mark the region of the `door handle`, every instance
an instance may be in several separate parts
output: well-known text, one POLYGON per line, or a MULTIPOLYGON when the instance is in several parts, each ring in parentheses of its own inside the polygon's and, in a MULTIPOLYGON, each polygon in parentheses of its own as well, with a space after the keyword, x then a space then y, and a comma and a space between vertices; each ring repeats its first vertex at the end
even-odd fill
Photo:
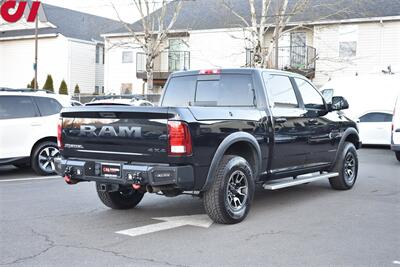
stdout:
POLYGON ((287 122, 287 119, 283 117, 277 117, 279 118, 275 118, 275 122, 278 123, 283 123, 287 122))
POLYGON ((41 126, 41 123, 37 122, 33 122, 32 124, 31 122, 31 126, 41 126))
POLYGON ((310 119, 308 120, 309 124, 314 124, 312 125, 318 124, 318 120, 316 119, 310 119))

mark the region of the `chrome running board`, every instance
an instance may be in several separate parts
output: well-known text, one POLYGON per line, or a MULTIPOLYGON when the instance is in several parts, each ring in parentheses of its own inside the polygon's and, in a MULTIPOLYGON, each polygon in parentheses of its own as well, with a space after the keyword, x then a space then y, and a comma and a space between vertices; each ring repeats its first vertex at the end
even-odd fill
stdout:
POLYGON ((299 185, 316 181, 331 178, 336 177, 340 174, 335 172, 336 173, 327 173, 315 175, 315 174, 311 176, 309 174, 307 175, 299 176, 298 178, 294 179, 293 178, 287 179, 282 179, 272 180, 267 182, 263 184, 263 188, 267 190, 275 190, 289 187, 299 185))

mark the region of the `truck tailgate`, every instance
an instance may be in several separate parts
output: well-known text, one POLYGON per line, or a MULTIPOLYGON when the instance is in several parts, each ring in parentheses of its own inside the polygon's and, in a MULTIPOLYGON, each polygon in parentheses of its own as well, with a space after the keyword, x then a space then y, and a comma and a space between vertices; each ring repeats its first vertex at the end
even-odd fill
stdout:
POLYGON ((157 107, 105 106, 94 106, 96 107, 74 108, 64 109, 61 114, 63 121, 62 139, 64 146, 62 153, 64 157, 96 159, 99 160, 115 160, 131 162, 149 162, 160 163, 167 162, 168 158, 168 127, 167 125, 169 116, 167 107, 163 108, 157 107))

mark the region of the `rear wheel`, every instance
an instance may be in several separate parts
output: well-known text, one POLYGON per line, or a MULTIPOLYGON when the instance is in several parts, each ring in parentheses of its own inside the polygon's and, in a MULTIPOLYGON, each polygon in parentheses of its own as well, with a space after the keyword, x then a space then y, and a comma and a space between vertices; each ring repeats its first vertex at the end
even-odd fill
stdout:
POLYGON ((358 172, 358 158, 356 149, 353 143, 346 142, 342 150, 332 171, 340 174, 337 177, 331 178, 329 180, 331 187, 337 190, 347 190, 351 189, 354 185, 357 178, 358 172))
POLYGON ((103 204, 110 208, 115 209, 130 209, 135 207, 139 204, 145 194, 129 187, 121 188, 117 191, 110 192, 108 191, 102 191, 100 188, 101 183, 96 183, 96 187, 97 193, 99 197, 103 204))
POLYGON ((400 161, 400 151, 396 151, 395 154, 398 161, 400 161))
POLYGON ((37 174, 42 175, 50 175, 55 174, 55 168, 54 159, 60 155, 59 150, 56 143, 51 141, 48 141, 41 143, 34 148, 31 159, 31 164, 32 168, 37 174))
POLYGON ((204 194, 204 206, 207 213, 214 222, 224 224, 234 224, 240 222, 245 219, 250 209, 253 198, 255 187, 252 170, 248 162, 242 157, 230 155, 223 156, 223 158, 217 169, 215 179, 212 185, 204 194))

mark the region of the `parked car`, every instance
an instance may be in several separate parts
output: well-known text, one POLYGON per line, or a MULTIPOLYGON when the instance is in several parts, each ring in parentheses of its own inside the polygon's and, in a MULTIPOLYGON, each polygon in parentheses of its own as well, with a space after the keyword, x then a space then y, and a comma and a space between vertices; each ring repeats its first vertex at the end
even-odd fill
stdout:
POLYGON ((392 127, 392 137, 391 148, 395 153, 397 160, 400 161, 400 93, 399 96, 398 95, 397 100, 393 116, 392 127))
POLYGON ((358 126, 359 130, 360 141, 364 144, 369 145, 385 145, 390 146, 391 142, 392 128, 392 120, 393 116, 392 111, 387 111, 375 110, 366 112, 359 117, 357 121, 358 126))
POLYGON ((54 174, 55 170, 54 162, 54 158, 60 155, 57 145, 57 124, 59 117, 59 113, 63 107, 67 107, 72 106, 65 97, 44 91, 1 89, 0 95, 0 165, 7 165, 12 164, 18 167, 26 167, 30 165, 35 172, 40 175, 45 175, 54 174))
POLYGON ((342 97, 334 97, 331 104, 327 105, 321 94, 305 77, 288 72, 250 68, 177 72, 172 74, 166 84, 160 107, 92 106, 64 109, 61 114, 58 138, 61 154, 56 160, 56 169, 69 185, 85 181, 95 181, 99 198, 107 206, 114 209, 134 208, 142 199, 146 192, 163 194, 169 197, 177 196, 185 192, 202 198, 206 212, 217 223, 231 224, 240 222, 247 216, 254 196, 255 184, 259 184, 269 191, 328 178, 333 189, 348 190, 354 186, 358 171, 357 151, 359 140, 356 123, 340 115, 337 111, 348 108, 348 102, 342 97))
POLYGON ((147 101, 148 100, 134 98, 130 99, 124 99, 116 98, 114 99, 107 99, 95 100, 86 104, 86 106, 90 106, 107 105, 116 105, 135 106, 143 106, 141 107, 148 106, 154 106, 151 102, 147 101))
POLYGON ((334 78, 322 86, 320 90, 329 104, 333 96, 344 96, 351 104, 349 109, 343 112, 344 114, 353 120, 357 120, 361 114, 371 110, 393 110, 396 98, 399 93, 400 75, 379 75, 364 75, 334 78))
POLYGON ((80 102, 75 100, 70 100, 71 106, 82 106, 84 105, 80 102))

